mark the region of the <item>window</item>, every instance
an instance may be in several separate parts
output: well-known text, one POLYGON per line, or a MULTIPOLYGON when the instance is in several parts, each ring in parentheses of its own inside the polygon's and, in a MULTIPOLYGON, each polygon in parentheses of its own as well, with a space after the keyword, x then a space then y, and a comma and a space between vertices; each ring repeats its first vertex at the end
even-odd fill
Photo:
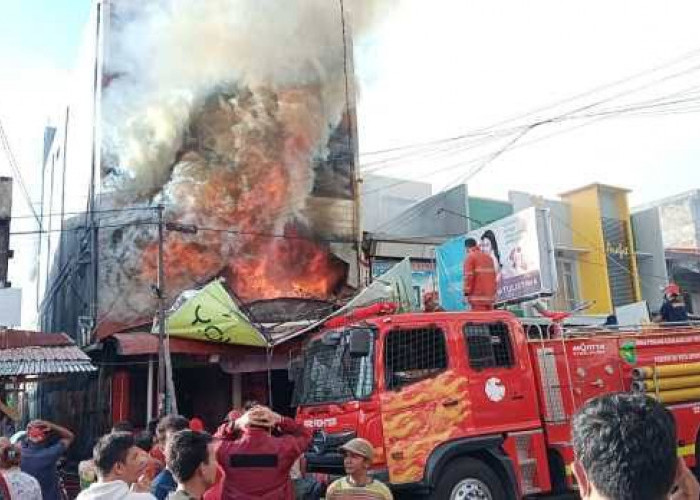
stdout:
POLYGON ((447 352, 444 334, 441 329, 434 327, 419 329, 405 329, 390 331, 387 337, 385 357, 387 384, 387 389, 392 390, 411 383, 433 376, 447 368, 447 352))
POLYGON ((510 367, 514 365, 514 360, 511 342, 509 332, 507 325, 503 323, 485 324, 472 324, 468 323, 464 327, 463 331, 468 348, 469 361, 471 369, 480 370, 485 368, 500 367, 510 367))

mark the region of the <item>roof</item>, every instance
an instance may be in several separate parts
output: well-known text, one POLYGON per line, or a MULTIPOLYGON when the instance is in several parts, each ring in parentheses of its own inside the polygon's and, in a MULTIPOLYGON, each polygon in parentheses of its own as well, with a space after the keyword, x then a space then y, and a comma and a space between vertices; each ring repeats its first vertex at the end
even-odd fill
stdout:
MULTIPOLYGON (((253 347, 215 342, 169 337, 169 346, 171 354, 186 354, 195 356, 200 355, 208 356, 210 355, 231 356, 235 357, 250 354, 265 353, 265 349, 260 347, 253 347)), ((134 332, 130 333, 116 333, 104 340, 111 340, 116 342, 116 351, 118 355, 127 356, 157 354, 158 350, 158 335, 146 332, 134 332)))
POLYGON ((60 333, 45 333, 32 331, 14 330, 5 330, 0 332, 0 376, 52 375, 56 374, 89 372, 94 371, 98 368, 91 364, 90 359, 82 350, 78 348, 66 334, 60 333))
POLYGON ((560 193, 559 197, 564 197, 580 192, 588 190, 593 188, 605 190, 610 190, 614 191, 628 193, 632 190, 625 188, 599 183, 592 183, 587 185, 577 188, 560 193))

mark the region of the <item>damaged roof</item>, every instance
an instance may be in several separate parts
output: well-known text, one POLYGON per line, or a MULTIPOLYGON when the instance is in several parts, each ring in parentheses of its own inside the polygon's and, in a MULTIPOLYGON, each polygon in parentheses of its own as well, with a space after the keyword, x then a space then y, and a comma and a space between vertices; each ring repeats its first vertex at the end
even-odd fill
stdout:
POLYGON ((0 376, 48 375, 97 371, 96 367, 90 362, 90 358, 65 334, 59 333, 47 333, 18 330, 5 330, 0 332, 0 376))

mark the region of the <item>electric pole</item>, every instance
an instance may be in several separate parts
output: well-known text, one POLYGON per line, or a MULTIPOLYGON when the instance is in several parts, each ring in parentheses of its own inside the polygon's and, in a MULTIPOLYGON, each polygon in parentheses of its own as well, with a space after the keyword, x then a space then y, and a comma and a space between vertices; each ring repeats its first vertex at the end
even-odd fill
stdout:
POLYGON ((164 235, 163 206, 159 204, 157 208, 158 214, 158 247, 157 280, 156 291, 158 303, 158 323, 159 327, 158 336, 158 416, 160 417, 168 413, 168 385, 166 381, 165 342, 165 307, 164 309, 165 291, 164 262, 164 235))

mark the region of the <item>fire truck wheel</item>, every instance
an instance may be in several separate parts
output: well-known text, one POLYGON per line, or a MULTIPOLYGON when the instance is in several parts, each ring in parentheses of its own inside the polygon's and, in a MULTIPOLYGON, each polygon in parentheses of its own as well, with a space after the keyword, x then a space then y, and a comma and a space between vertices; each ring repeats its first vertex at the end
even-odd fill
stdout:
POLYGON ((462 458, 449 465, 440 478, 432 498, 443 500, 505 500, 506 496, 500 478, 490 467, 478 460, 470 458, 462 458))

